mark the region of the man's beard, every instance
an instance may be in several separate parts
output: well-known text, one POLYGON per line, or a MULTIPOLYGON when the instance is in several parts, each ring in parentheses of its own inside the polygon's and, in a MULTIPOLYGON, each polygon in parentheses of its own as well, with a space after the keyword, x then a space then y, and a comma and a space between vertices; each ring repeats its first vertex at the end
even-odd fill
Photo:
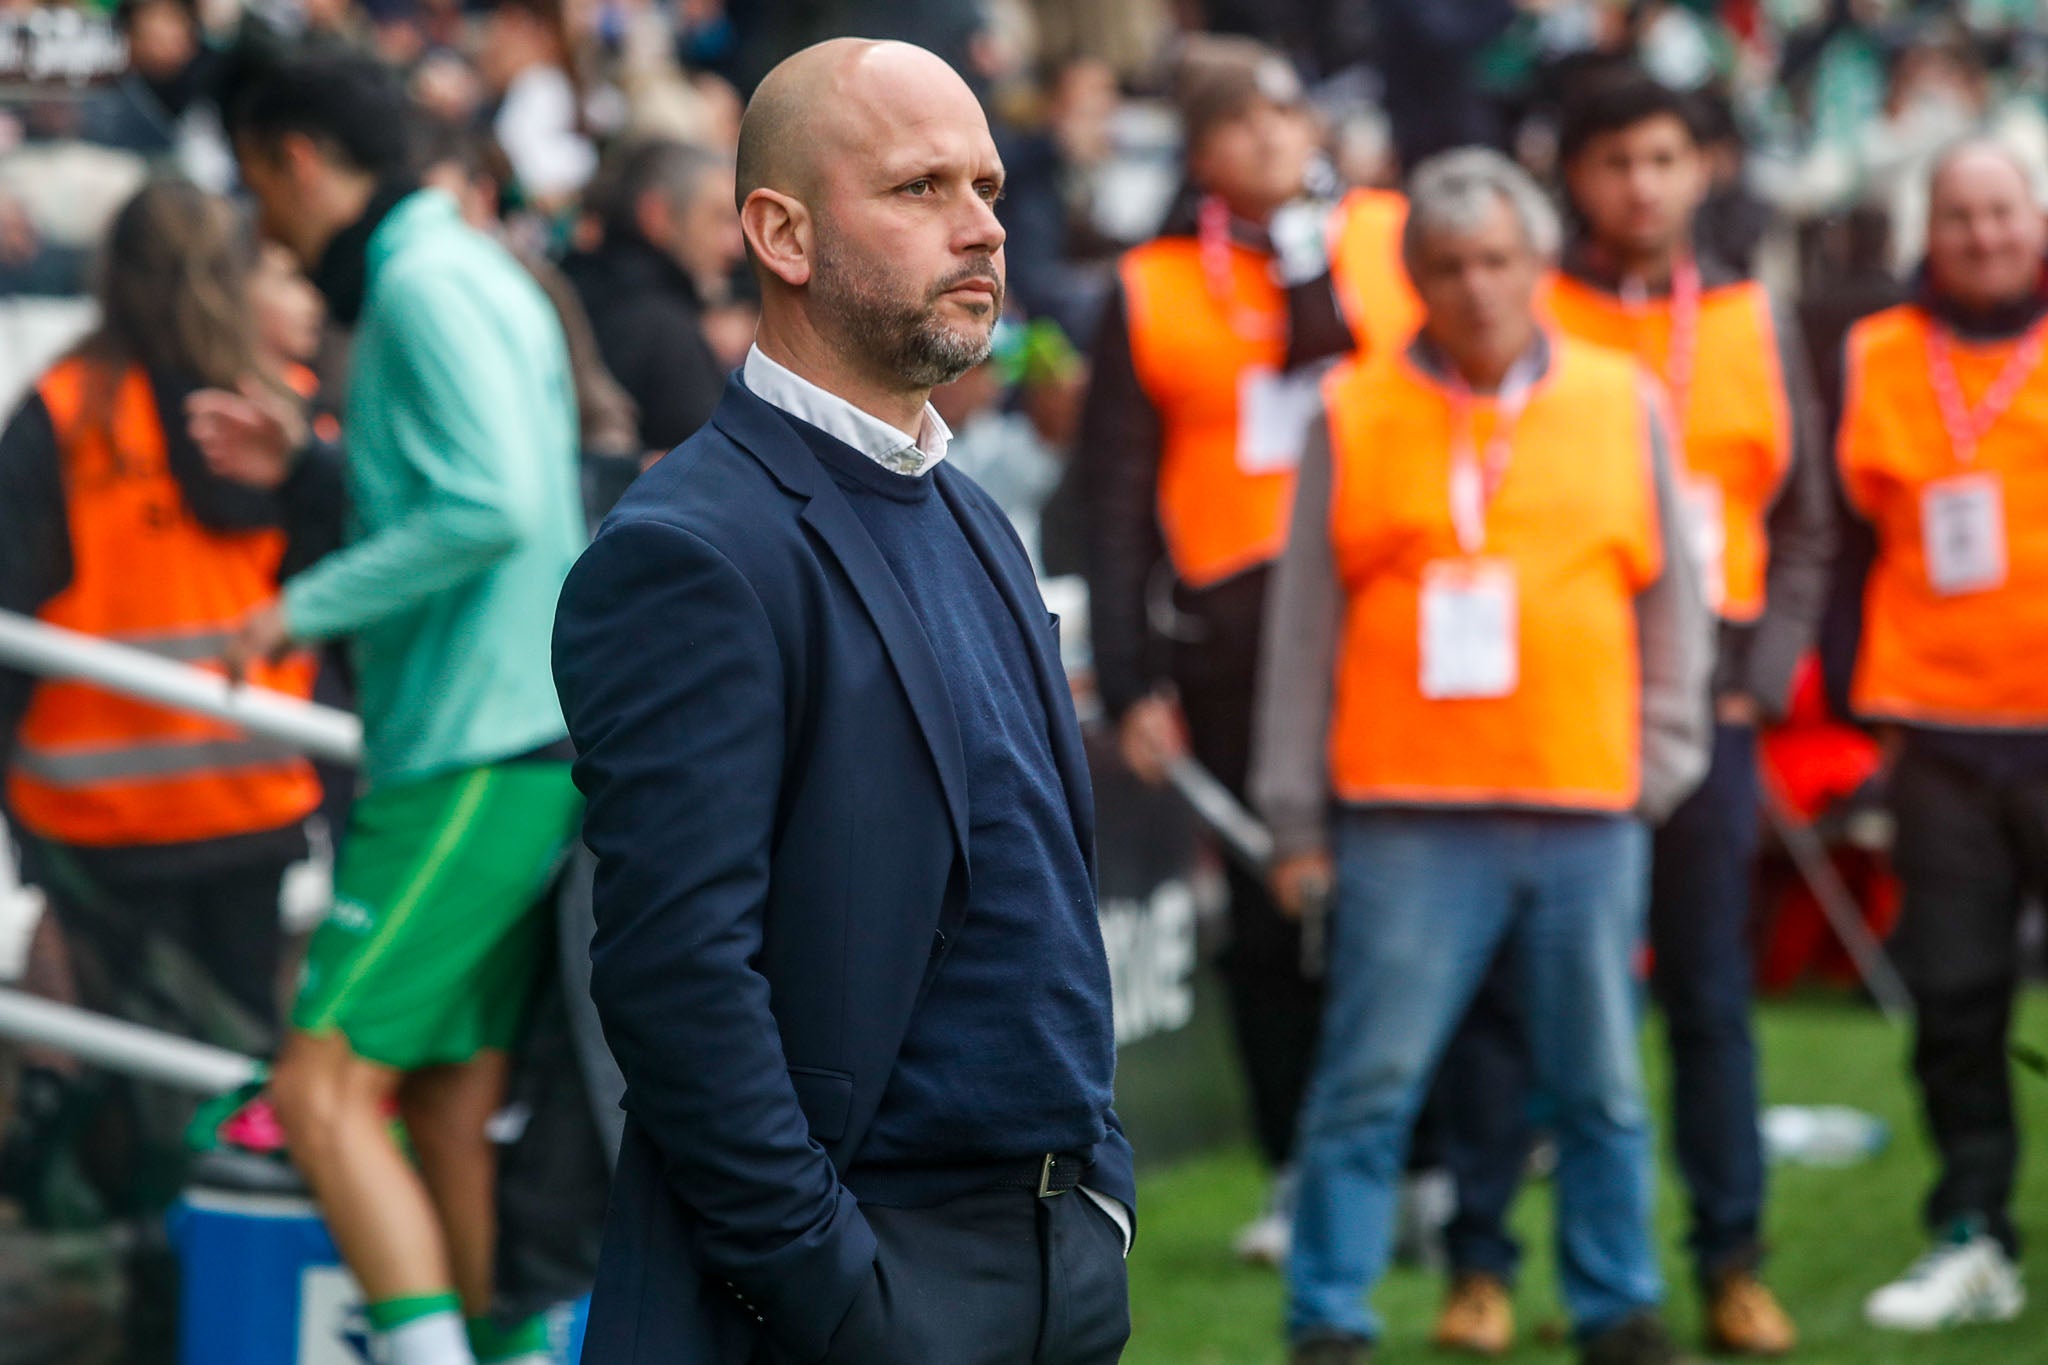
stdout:
POLYGON ((930 388, 953 381, 989 358, 994 320, 1001 315, 1005 288, 991 260, 967 265, 950 274, 914 302, 893 291, 884 272, 828 247, 821 237, 813 286, 817 297, 852 344, 870 362, 913 387, 930 388), (946 292, 974 280, 991 281, 989 330, 977 336, 955 330, 942 320, 937 309, 946 292))

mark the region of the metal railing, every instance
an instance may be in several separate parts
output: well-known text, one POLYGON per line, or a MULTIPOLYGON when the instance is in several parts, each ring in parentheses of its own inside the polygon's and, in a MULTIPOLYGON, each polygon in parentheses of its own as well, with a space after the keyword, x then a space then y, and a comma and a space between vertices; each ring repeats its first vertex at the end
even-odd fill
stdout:
POLYGON ((0 611, 0 664, 41 676, 82 680, 133 697, 231 723, 256 736, 284 743, 312 757, 352 766, 361 760, 362 734, 359 719, 348 713, 262 688, 232 684, 218 673, 181 664, 147 651, 76 632, 7 611, 0 611))
MULTIPOLYGON (((88 682, 139 699, 208 716, 320 759, 351 766, 361 762, 362 725, 354 715, 259 687, 232 684, 218 673, 181 664, 144 650, 71 631, 8 611, 0 611, 0 665, 40 676, 88 682)), ((19 990, 0 987, 0 1037, 59 1050, 86 1062, 141 1079, 203 1094, 225 1093, 249 1082, 260 1070, 256 1059, 34 996, 19 990)))

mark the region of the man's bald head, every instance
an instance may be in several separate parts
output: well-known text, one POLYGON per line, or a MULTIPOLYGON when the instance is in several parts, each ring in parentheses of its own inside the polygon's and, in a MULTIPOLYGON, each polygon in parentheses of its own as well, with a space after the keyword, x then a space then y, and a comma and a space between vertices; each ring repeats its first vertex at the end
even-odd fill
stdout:
POLYGON ((1960 183, 1972 186, 2001 183, 2013 193, 2030 201, 2038 201, 2035 175, 2014 150, 1995 138, 1974 136, 1952 143, 1936 157, 1930 172, 1929 189, 1930 203, 1937 202, 1960 183))
POLYGON ((807 199, 817 186, 819 171, 865 131, 860 116, 870 103, 899 99, 909 92, 947 91, 973 101, 972 93, 954 69, 935 54, 911 44, 849 37, 826 40, 799 51, 775 66, 759 84, 743 112, 737 154, 737 199, 741 205, 754 190, 765 188, 807 199))
POLYGON ((1992 309, 2028 296, 2040 286, 2043 250, 2048 248, 2048 217, 2044 217, 2033 172, 2013 151, 1993 139, 1973 138, 1948 147, 1935 161, 1929 183, 1927 258, 1931 279, 1938 291, 1971 310, 1992 309))
POLYGON ((865 371, 867 381, 910 398, 983 360, 1002 304, 1002 229, 993 212, 1004 174, 983 108, 963 79, 937 55, 907 43, 839 38, 802 50, 775 67, 759 85, 742 118, 736 172, 742 226, 762 287, 761 343, 794 352, 815 343, 814 368, 865 371))

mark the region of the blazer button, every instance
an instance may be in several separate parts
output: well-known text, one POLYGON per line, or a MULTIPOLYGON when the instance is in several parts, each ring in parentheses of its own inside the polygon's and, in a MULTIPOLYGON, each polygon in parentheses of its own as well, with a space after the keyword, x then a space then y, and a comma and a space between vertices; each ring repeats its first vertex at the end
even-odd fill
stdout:
POLYGON ((942 931, 935 931, 932 942, 931 955, 936 957, 944 951, 948 943, 948 936, 942 931))

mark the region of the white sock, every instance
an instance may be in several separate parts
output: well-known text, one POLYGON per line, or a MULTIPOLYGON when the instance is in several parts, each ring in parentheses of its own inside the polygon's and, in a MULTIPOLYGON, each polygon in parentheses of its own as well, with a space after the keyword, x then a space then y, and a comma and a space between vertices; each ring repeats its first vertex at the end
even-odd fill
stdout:
POLYGON ((418 1318, 378 1337, 379 1365, 475 1365, 463 1317, 457 1311, 443 1311, 418 1318))

